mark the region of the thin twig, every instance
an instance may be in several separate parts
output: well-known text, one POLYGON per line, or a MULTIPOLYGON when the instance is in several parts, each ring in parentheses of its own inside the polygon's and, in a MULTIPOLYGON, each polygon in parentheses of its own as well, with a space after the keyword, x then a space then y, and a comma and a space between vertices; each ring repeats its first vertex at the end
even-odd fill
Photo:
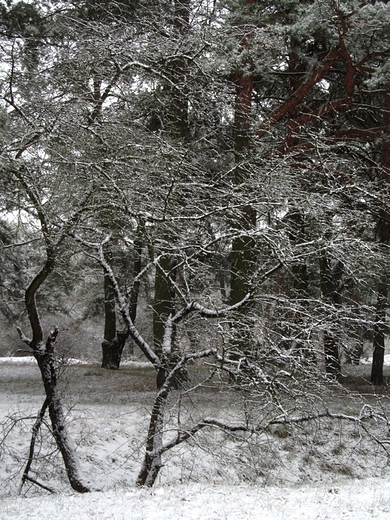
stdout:
POLYGON ((52 397, 47 396, 40 410, 33 427, 28 459, 23 475, 20 490, 21 490, 26 480, 30 480, 29 473, 33 460, 36 440, 38 433, 43 422, 44 416, 49 405, 52 397))

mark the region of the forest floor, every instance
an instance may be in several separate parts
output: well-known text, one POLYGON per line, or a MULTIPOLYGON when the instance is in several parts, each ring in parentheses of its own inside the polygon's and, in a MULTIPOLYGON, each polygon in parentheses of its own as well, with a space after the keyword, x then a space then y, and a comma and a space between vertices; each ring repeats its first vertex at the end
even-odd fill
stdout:
MULTIPOLYGON (((253 518, 270 519, 345 519, 390 518, 390 469, 388 465, 387 442, 375 443, 353 425, 317 423, 292 431, 287 428, 276 428, 269 434, 251 439, 238 439, 217 431, 204 432, 189 443, 178 447, 168 453, 155 488, 151 490, 135 488, 134 483, 142 461, 143 448, 154 391, 155 373, 143 363, 129 362, 119 371, 104 371, 96 364, 72 364, 65 368, 61 380, 71 433, 76 443, 83 473, 94 491, 82 496, 74 494, 67 483, 61 462, 53 447, 50 434, 44 428, 31 474, 38 480, 54 488, 57 494, 52 495, 32 485, 26 485, 20 494, 20 482, 28 451, 32 425, 43 400, 42 386, 35 361, 30 358, 0 358, 0 439, 4 439, 0 446, 0 519, 51 519, 54 515, 59 518, 86 519, 239 519, 253 518)), ((375 403, 390 413, 389 389, 386 385, 378 391, 368 383, 370 367, 363 364, 357 367, 345 367, 344 385, 349 392, 333 395, 331 406, 341 413, 356 414, 363 407, 375 403)), ((236 405, 230 393, 209 388, 197 399, 191 400, 191 414, 216 413, 223 408, 231 409, 232 417, 236 405)), ((385 376, 390 378, 390 367, 386 366, 385 376)))

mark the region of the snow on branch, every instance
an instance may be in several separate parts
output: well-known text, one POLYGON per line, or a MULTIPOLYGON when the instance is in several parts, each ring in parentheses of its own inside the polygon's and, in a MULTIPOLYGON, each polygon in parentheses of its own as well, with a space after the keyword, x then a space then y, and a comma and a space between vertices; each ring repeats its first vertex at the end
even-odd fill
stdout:
POLYGON ((239 302, 233 305, 224 308, 216 309, 210 309, 206 307, 195 301, 190 303, 177 313, 171 319, 172 323, 178 323, 192 312, 198 312, 201 316, 209 318, 213 318, 224 317, 229 314, 242 308, 250 299, 252 295, 251 293, 247 293, 243 299, 239 302))
POLYGON ((321 81, 333 65, 336 60, 340 57, 340 42, 336 47, 331 50, 320 64, 310 75, 302 85, 280 106, 269 115, 266 122, 265 128, 258 133, 258 137, 263 137, 267 131, 288 113, 292 110, 305 98, 308 93, 312 91, 313 87, 321 81))
POLYGON ((170 369, 165 378, 164 382, 162 386, 157 393, 156 400, 158 400, 162 394, 166 394, 169 390, 171 386, 172 381, 174 381, 178 373, 191 361, 197 359, 201 359, 207 357, 214 356, 218 353, 216 349, 211 348, 201 351, 193 353, 185 354, 180 357, 173 368, 170 369))
POLYGON ((29 346, 31 346, 32 342, 32 339, 28 338, 23 332, 21 328, 21 327, 18 326, 16 329, 19 334, 21 341, 29 346))
POLYGON ((374 414, 365 414, 362 416, 351 416, 340 413, 333 413, 328 410, 320 413, 304 415, 297 417, 285 417, 273 419, 264 424, 258 425, 250 425, 242 423, 229 423, 214 417, 207 417, 201 420, 188 430, 179 430, 176 437, 162 446, 159 451, 161 454, 193 437, 197 433, 206 427, 214 427, 232 433, 240 432, 252 434, 263 434, 270 426, 281 425, 300 424, 326 418, 352 422, 362 427, 366 433, 372 437, 385 451, 388 451, 385 443, 370 433, 369 429, 362 424, 363 420, 374 417, 374 414))
POLYGON ((110 237, 107 237, 98 247, 98 260, 113 285, 117 300, 120 312, 129 330, 129 334, 150 362, 158 369, 161 365, 161 360, 154 352, 135 326, 129 314, 125 300, 122 294, 115 276, 110 265, 109 265, 104 256, 103 249, 103 245, 108 241, 110 237))
MULTIPOLYGON (((111 236, 109 235, 100 243, 89 244, 84 240, 78 237, 76 238, 89 247, 95 248, 98 253, 97 259, 100 264, 112 283, 117 299, 119 310, 127 326, 129 334, 150 362, 157 368, 162 368, 163 361, 154 351, 135 326, 130 316, 124 296, 123 296, 114 273, 111 267, 105 258, 103 248, 106 243, 110 240, 111 236)), ((225 317, 230 314, 243 308, 249 301, 253 295, 252 292, 248 292, 241 301, 227 307, 211 309, 195 301, 188 303, 178 312, 174 316, 170 315, 166 320, 162 348, 164 354, 171 353, 172 345, 173 327, 192 313, 196 312, 203 317, 211 319, 225 317)), ((281 267, 280 261, 279 263, 262 276, 266 277, 281 267)), ((150 265, 154 264, 158 268, 158 263, 160 256, 150 265)), ((145 272, 150 268, 149 264, 141 273, 145 272)), ((187 362, 189 357, 182 358, 187 362)), ((172 281, 167 275, 168 281, 172 281)))

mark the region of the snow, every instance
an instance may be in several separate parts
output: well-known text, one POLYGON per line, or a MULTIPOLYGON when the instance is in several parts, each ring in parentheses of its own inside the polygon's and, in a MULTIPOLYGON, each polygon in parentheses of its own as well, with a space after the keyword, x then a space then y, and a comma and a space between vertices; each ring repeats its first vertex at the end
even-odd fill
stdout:
MULTIPOLYGON (((11 356, 7 357, 0 357, 0 365, 9 365, 11 364, 18 365, 35 366, 37 363, 36 359, 32 356, 28 356, 14 357, 11 356)), ((132 361, 125 360, 121 362, 121 366, 144 367, 150 367, 150 362, 132 361)), ((67 365, 73 365, 84 364, 85 362, 79 359, 71 358, 63 358, 62 362, 67 365)))
POLYGON ((34 365, 37 363, 34 357, 32 356, 24 356, 22 357, 4 357, 0 358, 0 365, 7 365, 11 364, 20 365, 34 365))
MULTIPOLYGON (((21 357, 0 357, 0 366, 3 364, 8 364, 35 365, 37 360, 32 356, 25 356, 21 357)), ((122 361, 121 366, 130 366, 139 367, 150 366, 150 363, 146 362, 136 361, 122 361)), ((81 364, 85 363, 81 360, 72 358, 65 358, 63 362, 70 365, 77 364, 81 364)), ((390 354, 386 354, 384 357, 384 366, 390 366, 390 354)), ((360 360, 360 364, 371 364, 372 358, 366 357, 360 360)))
MULTIPOLYGON (((360 359, 360 363, 363 364, 371 365, 372 361, 372 358, 367 357, 360 359)), ((390 354, 385 354, 384 357, 384 366, 390 366, 390 354)))
POLYGON ((167 520, 177 519, 196 520, 227 519, 232 520, 255 519, 267 520, 324 519, 362 520, 373 519, 388 519, 390 515, 390 482, 377 479, 371 479, 335 487, 316 487, 302 486, 298 488, 262 488, 246 485, 237 486, 217 485, 180 485, 160 487, 151 490, 143 489, 134 489, 83 495, 77 495, 66 493, 56 496, 25 498, 7 498, 0 505, 0 518, 4 520, 15 519, 43 520, 55 518, 85 520, 83 519, 110 520, 167 520))
MULTIPOLYGON (((198 451, 188 456, 188 447, 166 459, 165 475, 152 490, 136 488, 134 482, 142 460, 140 449, 143 443, 151 395, 141 391, 136 397, 130 395, 109 397, 106 401, 84 401, 73 408, 70 415, 72 432, 76 437, 83 472, 95 491, 82 495, 73 493, 65 479, 58 480, 55 473, 44 475, 41 479, 58 491, 53 495, 33 487, 25 486, 24 495, 18 495, 17 490, 20 483, 20 469, 24 466, 30 435, 30 426, 25 426, 21 431, 15 430, 9 440, 17 457, 12 458, 10 453, 0 451, 0 520, 51 519, 137 520, 216 519, 240 520, 251 519, 271 520, 320 519, 350 520, 390 519, 390 475, 385 471, 382 478, 338 479, 318 479, 315 484, 303 483, 298 478, 287 485, 280 470, 280 484, 274 479, 271 485, 237 482, 236 477, 225 468, 224 481, 215 478, 215 459, 198 451), (13 492, 9 479, 16 470, 16 486, 13 492), (191 482, 185 477, 190 473, 195 481, 191 482), (189 460, 197 469, 189 467, 189 460)), ((3 380, 9 379, 0 390, 0 420, 13 412, 24 416, 31 414, 30 425, 43 401, 39 385, 39 375, 35 368, 36 362, 33 357, 21 358, 0 358, 0 371, 3 380)), ((81 386, 85 386, 85 397, 91 399, 88 384, 91 375, 85 370, 81 386)), ((118 373, 114 374, 108 372, 96 377, 103 382, 103 377, 118 377, 118 373)), ((129 366, 149 366, 145 363, 129 362, 129 366)), ((78 367, 77 360, 72 360, 69 364, 78 367)), ((260 460, 265 464, 264 451, 260 460)), ((311 472, 308 461, 306 471, 311 472)))

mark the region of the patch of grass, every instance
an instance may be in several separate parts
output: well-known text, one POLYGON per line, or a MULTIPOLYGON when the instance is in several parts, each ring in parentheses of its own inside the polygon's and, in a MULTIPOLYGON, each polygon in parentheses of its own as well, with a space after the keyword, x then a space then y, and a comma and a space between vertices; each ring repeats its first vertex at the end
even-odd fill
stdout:
POLYGON ((102 372, 98 372, 94 370, 89 370, 84 373, 84 376, 96 376, 98 377, 103 375, 102 372))

